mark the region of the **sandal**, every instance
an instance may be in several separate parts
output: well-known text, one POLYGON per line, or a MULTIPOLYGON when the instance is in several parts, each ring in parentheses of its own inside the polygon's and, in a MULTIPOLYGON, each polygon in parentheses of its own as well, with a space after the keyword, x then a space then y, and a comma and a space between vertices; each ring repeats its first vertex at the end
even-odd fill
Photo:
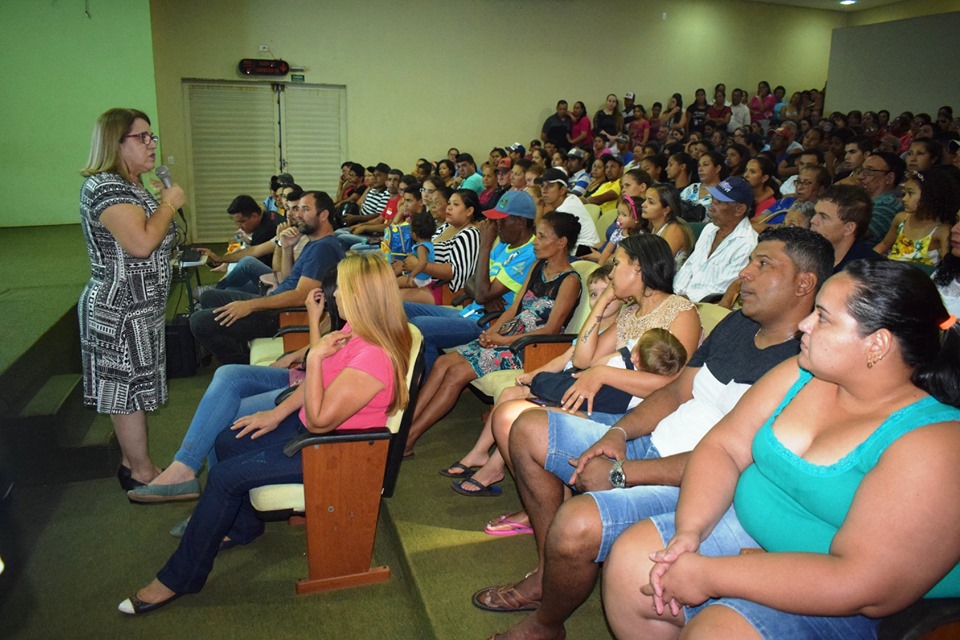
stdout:
POLYGON ((475 473, 474 469, 465 465, 458 461, 439 471, 439 474, 446 477, 464 479, 471 477, 475 473))
POLYGON ((516 585, 506 585, 489 587, 477 591, 472 598, 472 603, 478 608, 485 611, 511 613, 516 612, 535 611, 540 605, 542 601, 529 599, 521 595, 516 589, 516 585))
POLYGON ((533 531, 529 524, 519 523, 509 519, 512 514, 504 514, 487 523, 483 531, 489 535, 498 536, 507 536, 528 534, 532 534, 533 531))
POLYGON ((470 477, 458 482, 455 481, 450 484, 453 490, 462 495, 474 497, 496 497, 502 495, 502 488, 495 484, 485 485, 474 478, 470 477), (467 489, 467 486, 475 487, 475 490, 467 489))

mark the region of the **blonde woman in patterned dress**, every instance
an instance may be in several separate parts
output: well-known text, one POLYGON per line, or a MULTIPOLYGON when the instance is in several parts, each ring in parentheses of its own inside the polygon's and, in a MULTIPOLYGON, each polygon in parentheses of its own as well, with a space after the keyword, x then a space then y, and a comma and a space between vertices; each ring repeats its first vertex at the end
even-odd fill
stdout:
POLYGON ((167 400, 165 349, 165 310, 171 277, 170 253, 175 237, 174 215, 184 202, 184 193, 178 185, 161 189, 159 202, 143 186, 141 175, 153 171, 158 143, 148 116, 139 110, 114 108, 101 115, 94 128, 90 158, 82 173, 86 178, 81 191, 80 208, 81 224, 91 263, 91 276, 78 302, 85 404, 110 415, 123 457, 117 476, 125 491, 149 482, 159 473, 148 454, 145 412, 155 410, 167 400))

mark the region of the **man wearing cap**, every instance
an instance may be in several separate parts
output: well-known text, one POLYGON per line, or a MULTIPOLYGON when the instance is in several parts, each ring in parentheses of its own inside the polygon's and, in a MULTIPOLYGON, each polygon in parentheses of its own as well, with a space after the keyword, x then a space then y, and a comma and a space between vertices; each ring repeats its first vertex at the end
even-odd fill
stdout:
POLYGON ((583 196, 591 180, 589 173, 584 167, 585 152, 580 147, 573 147, 567 154, 566 166, 569 177, 568 182, 569 192, 578 198, 583 196))
POLYGON ((624 164, 629 163, 633 160, 634 154, 629 149, 630 143, 630 139, 628 135, 624 133, 620 133, 614 140, 614 143, 611 149, 616 156, 619 156, 624 164))
POLYGON ((624 127, 626 127, 637 118, 634 112, 635 102, 635 94, 629 91, 624 94, 622 115, 624 123, 624 127))
POLYGON ((514 294, 518 292, 535 260, 533 245, 533 234, 536 206, 532 196, 524 191, 510 190, 501 197, 494 208, 483 212, 489 220, 481 228, 481 238, 477 266, 472 277, 464 287, 474 301, 461 310, 434 305, 405 302, 404 308, 410 322, 421 330, 425 344, 425 378, 442 350, 465 344, 477 338, 489 325, 480 326, 476 323, 484 313, 503 310, 513 303, 514 294))
POLYGON ((540 139, 544 142, 550 141, 556 146, 568 146, 567 137, 570 132, 572 124, 572 120, 568 113, 568 104, 566 100, 559 100, 556 106, 556 112, 546 119, 542 127, 540 135, 540 139))
POLYGON ((513 164, 512 159, 505 157, 499 160, 496 166, 495 172, 497 183, 497 187, 491 202, 498 202, 503 195, 512 188, 511 179, 511 172, 513 164))
POLYGON ((344 223, 347 227, 372 220, 381 214, 386 207, 391 195, 386 187, 390 166, 382 162, 373 167, 366 167, 374 175, 373 182, 361 198, 359 202, 360 214, 345 216, 344 223))
POLYGON ((481 175, 476 172, 476 164, 471 154, 467 153, 459 153, 457 156, 457 181, 459 188, 471 190, 478 194, 483 190, 482 179, 481 175))
POLYGON ((712 301, 719 299, 747 263, 750 254, 756 246, 758 234, 751 225, 748 212, 753 211, 754 205, 753 191, 746 179, 736 176, 722 181, 715 187, 706 188, 714 200, 709 208, 711 222, 707 223, 700 236, 693 252, 674 277, 674 290, 676 294, 685 296, 693 302, 712 301))
POLYGON ((519 142, 515 142, 507 148, 508 154, 510 159, 515 163, 520 159, 524 159, 526 154, 526 150, 524 146, 519 142))
POLYGON ((549 168, 541 177, 536 179, 535 184, 540 185, 545 214, 554 211, 569 213, 577 217, 581 227, 577 241, 576 256, 589 254, 593 249, 600 247, 601 242, 594 221, 578 197, 568 192, 567 176, 561 168, 549 168))
POLYGON ((622 174, 623 162, 619 157, 611 154, 605 154, 603 157, 605 161, 604 168, 606 180, 590 197, 585 200, 585 203, 598 205, 601 209, 601 214, 603 214, 616 209, 616 205, 621 191, 620 179, 622 174))

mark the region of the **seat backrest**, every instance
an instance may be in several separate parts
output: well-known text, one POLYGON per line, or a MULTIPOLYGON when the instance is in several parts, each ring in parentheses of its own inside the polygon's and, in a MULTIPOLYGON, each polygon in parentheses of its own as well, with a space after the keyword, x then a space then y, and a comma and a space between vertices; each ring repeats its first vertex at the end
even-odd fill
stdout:
POLYGON ((407 381, 409 392, 409 400, 407 406, 402 410, 389 417, 386 426, 395 435, 391 438, 388 452, 382 493, 383 497, 391 497, 394 493, 406 443, 412 421, 422 379, 424 364, 424 350, 423 337, 418 328, 409 323, 410 330, 413 337, 410 354, 410 364, 407 374, 407 381))
POLYGON ((615 222, 618 215, 617 209, 613 208, 612 210, 601 214, 596 225, 598 233, 601 237, 603 239, 609 226, 615 222))
POLYGON ((702 303, 695 303, 700 317, 703 330, 702 336, 704 340, 721 321, 732 311, 716 304, 700 302, 702 303))
MULTIPOLYGON (((600 205, 593 204, 584 204, 584 206, 588 213, 589 213, 595 224, 599 221, 601 213, 600 205)), ((605 230, 598 229, 598 232, 602 234, 605 230)))
POLYGON ((581 281, 581 293, 579 302, 572 315, 571 318, 564 331, 566 333, 578 334, 583 323, 589 315, 590 311, 589 289, 587 283, 589 275, 598 268, 598 264, 587 260, 579 260, 572 262, 572 267, 576 270, 580 277, 581 281))

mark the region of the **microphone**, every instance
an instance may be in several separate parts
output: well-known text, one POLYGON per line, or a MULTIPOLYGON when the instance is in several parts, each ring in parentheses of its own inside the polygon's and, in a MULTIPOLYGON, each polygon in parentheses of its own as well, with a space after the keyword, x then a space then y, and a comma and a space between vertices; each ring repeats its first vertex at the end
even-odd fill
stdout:
MULTIPOLYGON (((172 177, 168 168, 166 165, 160 165, 155 170, 156 175, 161 182, 164 188, 170 188, 173 184, 172 177)), ((178 207, 177 212, 186 225, 186 219, 182 209, 178 207)))

